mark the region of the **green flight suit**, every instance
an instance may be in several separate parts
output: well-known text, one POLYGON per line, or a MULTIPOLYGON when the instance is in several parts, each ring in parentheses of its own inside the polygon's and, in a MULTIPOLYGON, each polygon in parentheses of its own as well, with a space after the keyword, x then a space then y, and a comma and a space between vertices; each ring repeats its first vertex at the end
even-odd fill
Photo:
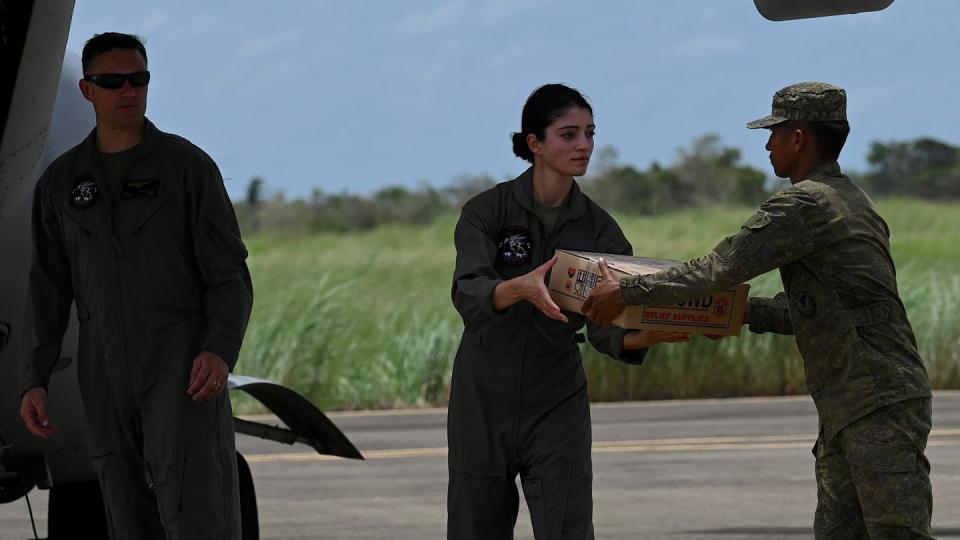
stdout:
POLYGON ((147 119, 142 140, 128 174, 112 202, 106 199, 105 181, 96 144, 96 132, 52 163, 36 185, 33 212, 33 259, 30 274, 30 312, 26 332, 26 356, 21 375, 21 390, 46 386, 59 355, 71 302, 75 301, 81 330, 77 359, 80 391, 91 437, 91 457, 103 491, 111 537, 118 539, 235 539, 240 535, 238 486, 231 405, 228 395, 197 403, 186 392, 194 357, 204 350, 219 354, 233 369, 252 305, 252 285, 245 261, 246 252, 219 170, 209 156, 186 140, 160 131, 147 119))
POLYGON ((808 178, 773 195, 743 226, 740 232, 721 241, 710 254, 648 276, 631 276, 621 280, 621 296, 627 304, 671 303, 704 296, 779 267, 785 291, 772 298, 751 298, 750 330, 794 335, 804 361, 807 383, 820 417, 820 433, 816 449, 819 498, 815 530, 818 538, 853 538, 845 525, 860 520, 859 534, 869 532, 871 538, 929 538, 930 506, 929 464, 923 455, 930 426, 930 384, 906 313, 898 294, 894 264, 889 251, 889 230, 870 199, 831 163, 812 172, 808 178), (849 485, 842 496, 836 487, 842 478, 849 485), (927 505, 906 504, 906 499, 927 501, 927 505), (891 431, 877 436, 877 429, 891 431), (861 431, 867 435, 850 436, 861 431))
MULTIPOLYGON (((520 503, 514 479, 519 475, 537 540, 586 540, 594 538, 592 494, 591 425, 587 382, 578 345, 578 332, 586 322, 589 340, 597 350, 626 363, 641 364, 647 350, 623 350, 624 329, 595 326, 578 313, 565 312, 569 322, 550 319, 525 300, 496 311, 492 292, 501 281, 523 276, 548 261, 558 249, 630 254, 632 249, 616 222, 573 184, 566 210, 558 217, 548 233, 538 217, 533 196, 533 169, 477 195, 464 205, 455 233, 457 255, 451 294, 453 303, 464 322, 464 330, 453 368, 448 415, 449 474, 447 539, 511 539, 520 503)), ((566 268, 554 267, 553 272, 567 272, 566 268)))

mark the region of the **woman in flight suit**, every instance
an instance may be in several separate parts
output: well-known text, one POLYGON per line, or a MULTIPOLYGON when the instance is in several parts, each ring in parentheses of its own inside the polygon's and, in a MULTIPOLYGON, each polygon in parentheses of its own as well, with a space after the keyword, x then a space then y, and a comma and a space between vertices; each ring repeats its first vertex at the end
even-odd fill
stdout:
MULTIPOLYGON (((523 109, 521 133, 513 133, 513 153, 533 164, 523 175, 478 194, 464 205, 455 233, 457 258, 451 296, 465 327, 453 369, 448 422, 449 466, 448 505, 448 539, 511 539, 520 504, 514 478, 519 474, 537 539, 593 539, 592 506, 591 424, 586 380, 578 344, 586 320, 580 313, 562 312, 549 296, 544 280, 556 261, 555 249, 631 254, 633 250, 614 219, 581 192, 573 177, 585 175, 592 151, 595 128, 591 106, 578 91, 560 84, 548 84, 532 92, 523 109)), ((588 337, 595 349, 630 364, 641 364, 648 346, 665 341, 687 341, 685 334, 625 330, 588 324, 588 337)))

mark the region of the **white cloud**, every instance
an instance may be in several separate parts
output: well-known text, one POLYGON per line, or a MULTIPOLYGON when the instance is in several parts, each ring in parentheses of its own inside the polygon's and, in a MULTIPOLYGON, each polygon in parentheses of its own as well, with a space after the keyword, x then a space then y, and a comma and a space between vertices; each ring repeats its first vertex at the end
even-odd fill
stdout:
POLYGON ((160 31, 170 19, 169 13, 155 9, 154 9, 147 13, 140 25, 143 33, 149 35, 160 31))

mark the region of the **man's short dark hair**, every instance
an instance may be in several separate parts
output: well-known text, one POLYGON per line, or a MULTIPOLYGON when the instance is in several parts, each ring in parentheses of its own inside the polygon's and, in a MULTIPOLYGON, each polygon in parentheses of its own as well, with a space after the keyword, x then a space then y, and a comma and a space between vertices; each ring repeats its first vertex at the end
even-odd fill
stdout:
POLYGON ((837 161, 850 131, 850 127, 848 121, 797 121, 799 129, 806 130, 813 136, 817 150, 818 158, 823 161, 837 161))
POLYGON ((88 70, 96 57, 104 53, 114 49, 130 49, 138 51, 142 56, 145 62, 147 62, 147 55, 142 39, 136 35, 112 32, 104 32, 106 33, 96 34, 85 43, 82 53, 82 67, 84 75, 88 75, 88 70))

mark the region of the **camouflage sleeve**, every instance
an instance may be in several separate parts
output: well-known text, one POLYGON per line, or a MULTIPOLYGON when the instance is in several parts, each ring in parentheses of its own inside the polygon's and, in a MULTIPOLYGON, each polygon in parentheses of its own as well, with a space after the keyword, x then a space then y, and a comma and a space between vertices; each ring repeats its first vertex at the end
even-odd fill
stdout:
POLYGON ((764 202, 758 211, 743 224, 739 233, 724 239, 708 254, 657 273, 641 276, 628 276, 621 279, 621 294, 625 304, 670 304, 702 297, 740 283, 779 267, 805 255, 813 249, 811 234, 803 218, 809 208, 816 206, 816 201, 802 190, 787 188, 764 202))
POLYGON ((203 342, 203 350, 215 353, 223 358, 232 370, 236 364, 253 303, 253 288, 248 268, 246 264, 247 251, 241 237, 234 210, 223 184, 222 178, 216 165, 211 161, 206 165, 191 173, 197 176, 191 184, 195 190, 193 211, 195 232, 194 252, 204 283, 204 309, 207 319, 206 335, 203 342))
MULTIPOLYGON (((630 350, 623 350, 623 341, 626 334, 631 331, 614 326, 598 326, 587 320, 587 335, 592 346, 600 352, 625 363, 637 365, 642 364, 648 349, 630 350)), ((633 255, 632 247, 619 228, 614 222, 613 226, 616 230, 611 232, 611 237, 605 246, 598 246, 598 252, 628 255, 633 255)))
POLYGON ((476 204, 467 203, 463 209, 455 230, 454 237, 456 252, 456 260, 451 295, 455 307, 465 322, 489 319, 498 315, 493 303, 493 291, 502 280, 494 266, 497 255, 497 247, 494 240, 494 229, 493 217, 478 209, 476 204))
POLYGON ((35 189, 32 212, 32 229, 33 251, 29 277, 28 306, 24 339, 25 356, 20 373, 20 388, 21 394, 33 388, 40 387, 46 388, 60 353, 63 337, 68 325, 70 306, 74 299, 69 262, 63 245, 60 224, 54 209, 54 202, 45 191, 46 181, 42 178, 35 189))
POLYGON ((787 296, 782 292, 771 298, 762 298, 756 297, 750 298, 750 313, 749 328, 751 332, 760 334, 769 332, 790 335, 794 334, 790 317, 787 296))

